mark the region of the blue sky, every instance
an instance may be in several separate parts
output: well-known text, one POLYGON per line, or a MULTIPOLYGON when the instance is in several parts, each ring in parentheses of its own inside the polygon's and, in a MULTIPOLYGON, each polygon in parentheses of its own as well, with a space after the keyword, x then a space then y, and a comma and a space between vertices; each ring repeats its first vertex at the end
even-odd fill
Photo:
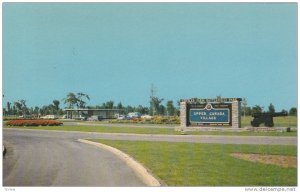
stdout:
POLYGON ((149 105, 151 83, 157 88, 156 95, 166 101, 193 98, 214 98, 218 95, 225 97, 246 97, 250 106, 257 104, 267 107, 272 102, 277 111, 297 106, 297 3, 183 3, 25 3, 3 3, 3 102, 25 99, 29 106, 49 105, 55 99, 62 99, 70 92, 86 92, 91 98, 89 105, 95 105, 110 100, 128 105, 149 105))

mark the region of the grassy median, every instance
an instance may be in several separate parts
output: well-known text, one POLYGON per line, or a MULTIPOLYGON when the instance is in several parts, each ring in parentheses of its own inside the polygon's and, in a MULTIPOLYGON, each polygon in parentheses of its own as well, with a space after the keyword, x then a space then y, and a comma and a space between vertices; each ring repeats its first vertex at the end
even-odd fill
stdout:
MULTIPOLYGON (((4 128, 16 128, 27 129, 50 130, 73 131, 89 132, 108 133, 122 133, 143 134, 157 134, 180 135, 181 133, 172 128, 147 128, 142 126, 140 127, 131 127, 128 125, 129 127, 107 126, 103 125, 95 126, 88 126, 68 125, 64 125, 62 126, 35 126, 31 127, 25 126, 21 127, 11 126, 13 127, 8 126, 4 126, 4 128)), ((229 135, 240 136, 297 136, 297 132, 296 131, 288 132, 231 132, 211 131, 197 131, 193 132, 187 132, 184 134, 191 135, 226 135, 231 136, 229 135)))
MULTIPOLYGON (((140 127, 129 127, 107 126, 103 125, 95 126, 73 125, 64 125, 62 126, 41 126, 27 127, 29 126, 18 127, 16 128, 26 129, 52 130, 67 131, 77 131, 86 132, 109 133, 122 133, 143 134, 152 134, 175 135, 180 135, 181 133, 172 128, 148 128, 142 126, 140 127)), ((288 132, 235 132, 209 131, 195 131, 191 132, 187 132, 184 134, 191 135, 225 135, 232 136, 230 135, 239 136, 297 136, 297 132, 296 131, 288 132)), ((4 126, 4 128, 15 128, 17 127, 15 126, 9 127, 11 126, 4 126)))
POLYGON ((121 150, 133 157, 153 172, 154 175, 170 186, 293 186, 297 185, 297 168, 287 168, 276 165, 252 162, 235 158, 231 156, 232 153, 265 154, 292 156, 296 157, 297 149, 295 146, 278 146, 256 145, 234 145, 187 143, 157 142, 139 141, 123 141, 101 140, 91 140, 112 146, 121 150))

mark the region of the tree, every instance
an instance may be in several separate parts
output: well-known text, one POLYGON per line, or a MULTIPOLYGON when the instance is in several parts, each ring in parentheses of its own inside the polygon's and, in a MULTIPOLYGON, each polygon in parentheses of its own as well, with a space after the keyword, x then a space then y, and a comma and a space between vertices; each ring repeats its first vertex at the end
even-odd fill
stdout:
POLYGON ((143 105, 138 105, 140 106, 136 107, 134 111, 137 112, 141 113, 142 114, 148 114, 149 109, 146 107, 141 106, 143 105))
POLYGON ((257 113, 262 113, 263 111, 263 107, 262 107, 258 105, 254 105, 256 106, 252 107, 252 114, 257 113))
POLYGON ((101 104, 103 105, 99 108, 104 109, 113 109, 114 107, 114 101, 108 101, 104 103, 101 104))
POLYGON ((120 101, 117 105, 118 110, 119 109, 123 109, 123 106, 121 102, 120 101))
POLYGON ((7 112, 9 116, 11 113, 11 103, 9 102, 7 102, 7 112))
POLYGON ((162 99, 161 99, 155 96, 156 89, 152 83, 150 91, 150 109, 149 111, 151 115, 156 115, 160 114, 162 110, 160 110, 160 103, 164 100, 162 99))
POLYGON ((39 117, 40 115, 40 108, 38 106, 34 106, 36 107, 33 109, 33 114, 35 114, 35 116, 39 117))
POLYGON ((268 112, 272 114, 276 113, 275 112, 275 108, 273 104, 271 102, 268 108, 268 112))
POLYGON ((165 115, 166 111, 166 110, 165 106, 161 104, 160 106, 159 104, 158 110, 158 114, 161 115, 165 115))
POLYGON ((77 108, 85 108, 86 103, 85 99, 90 100, 89 96, 86 94, 81 92, 76 94, 71 92, 69 93, 68 93, 67 97, 63 99, 64 103, 67 104, 68 104, 68 108, 74 108, 74 106, 77 106, 77 108))
POLYGON ((68 108, 69 108, 73 109, 76 104, 78 103, 78 99, 74 93, 70 92, 71 93, 68 93, 67 97, 63 99, 64 103, 67 104, 68 104, 68 108))
POLYGON ((173 102, 174 101, 170 100, 168 101, 167 102, 166 107, 167 115, 170 116, 174 116, 176 112, 176 108, 174 107, 173 102))
POLYGON ((113 109, 114 105, 114 101, 107 101, 105 105, 106 107, 106 109, 113 109))
POLYGON ((252 111, 251 107, 247 107, 246 106, 245 111, 246 116, 251 116, 252 115, 252 111))
POLYGON ((216 98, 219 102, 222 98, 221 94, 219 95, 217 95, 216 98))
POLYGON ((87 94, 80 92, 78 93, 77 94, 77 104, 78 108, 85 108, 86 103, 85 99, 90 100, 90 98, 87 94))
POLYGON ((242 101, 242 109, 244 117, 245 119, 247 107, 247 102, 246 98, 243 98, 242 101))
POLYGON ((153 96, 151 97, 150 98, 150 114, 152 115, 156 115, 160 114, 161 110, 159 109, 160 105, 160 103, 164 100, 163 98, 161 99, 157 97, 153 96))
POLYGON ((60 104, 59 100, 53 100, 53 104, 55 108, 56 114, 58 114, 59 110, 59 104, 60 104))
POLYGON ((16 110, 16 113, 19 115, 23 115, 24 117, 27 111, 26 101, 24 100, 19 100, 15 102, 14 101, 14 106, 16 110))
POLYGON ((125 115, 126 114, 127 114, 131 112, 134 112, 135 108, 129 105, 128 106, 124 108, 125 115))
POLYGON ((20 100, 20 101, 22 108, 22 116, 23 114, 24 118, 27 111, 26 100, 20 100))
POLYGON ((289 115, 293 116, 297 116, 297 108, 296 107, 292 107, 289 111, 289 115))

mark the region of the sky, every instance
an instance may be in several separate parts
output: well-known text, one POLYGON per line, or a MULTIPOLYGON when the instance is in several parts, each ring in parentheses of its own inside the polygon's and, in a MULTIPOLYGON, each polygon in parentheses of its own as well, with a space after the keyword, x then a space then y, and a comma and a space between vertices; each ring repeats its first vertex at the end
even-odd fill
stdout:
POLYGON ((151 84, 155 87, 155 95, 160 98, 164 98, 164 103, 169 100, 177 101, 181 99, 198 98, 215 98, 220 95, 226 98, 246 98, 249 106, 260 105, 266 109, 271 102, 277 111, 297 106, 297 3, 292 3, 3 3, 3 61, 2 66, 3 102, 4 108, 7 101, 13 102, 24 98, 28 106, 41 106, 50 104, 55 99, 61 100, 70 92, 85 92, 92 98, 87 105, 99 105, 109 100, 135 106, 141 105, 149 106, 151 84))

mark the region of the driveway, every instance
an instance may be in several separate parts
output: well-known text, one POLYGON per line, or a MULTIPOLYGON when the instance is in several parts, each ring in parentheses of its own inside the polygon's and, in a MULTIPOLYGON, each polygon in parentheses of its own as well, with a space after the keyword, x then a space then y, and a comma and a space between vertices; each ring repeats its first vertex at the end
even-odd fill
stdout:
POLYGON ((45 132, 22 131, 10 130, 4 130, 3 135, 7 149, 7 153, 3 160, 3 185, 6 186, 146 186, 127 165, 127 164, 108 151, 86 144, 78 142, 74 137, 59 133, 49 134, 45 132))

